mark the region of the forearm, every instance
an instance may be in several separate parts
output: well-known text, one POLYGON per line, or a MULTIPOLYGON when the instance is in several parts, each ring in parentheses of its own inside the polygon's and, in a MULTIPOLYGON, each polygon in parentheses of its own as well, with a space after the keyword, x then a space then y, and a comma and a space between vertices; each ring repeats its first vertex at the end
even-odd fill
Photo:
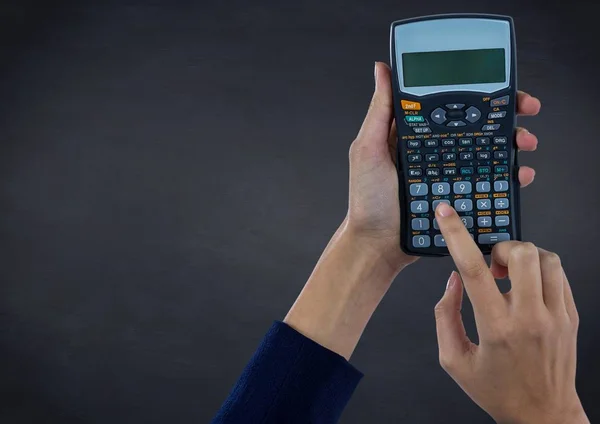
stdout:
POLYGON ((313 272, 298 298, 283 321, 312 340, 348 359, 354 350, 370 318, 396 276, 404 265, 391 266, 377 249, 373 248, 349 229, 344 221, 323 253, 313 272))

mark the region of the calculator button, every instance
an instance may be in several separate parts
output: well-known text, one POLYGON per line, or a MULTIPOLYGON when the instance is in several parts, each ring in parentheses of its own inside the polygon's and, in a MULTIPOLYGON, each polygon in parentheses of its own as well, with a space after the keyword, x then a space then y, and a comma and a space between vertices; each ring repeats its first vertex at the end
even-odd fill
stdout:
POLYGON ((425 157, 425 161, 428 162, 432 162, 439 161, 439 155, 437 154, 426 154, 425 157))
POLYGON ((429 221, 429 219, 425 218, 414 218, 416 219, 412 219, 411 226, 412 224, 412 229, 416 231, 424 231, 428 230, 430 226, 429 221))
POLYGON ((471 146, 472 144, 472 139, 470 138, 462 138, 460 139, 459 140, 459 145, 464 147, 467 146, 471 146))
POLYGON ((444 153, 443 156, 443 161, 449 162, 451 161, 455 161, 456 159, 456 153, 444 153))
MULTIPOLYGON (((449 205, 451 204, 449 200, 444 199, 440 200, 436 200, 432 202, 432 207, 434 212, 436 210, 438 205, 441 203, 445 203, 449 205)), ((434 229, 435 227, 435 219, 434 221, 434 229)))
POLYGON ((487 216, 482 216, 484 217, 478 217, 477 223, 478 225, 478 227, 491 227, 492 223, 492 221, 491 217, 487 216))
POLYGON ((466 123, 462 121, 454 120, 456 121, 451 121, 445 126, 453 127, 466 126, 466 123))
POLYGON ((439 168, 427 168, 426 175, 429 176, 438 176, 440 175, 440 171, 439 168))
POLYGON ((409 172, 409 176, 414 177, 423 175, 422 174, 422 169, 420 168, 412 168, 407 172, 409 172))
POLYGON ((450 104, 446 104, 446 107, 447 109, 456 110, 464 108, 465 104, 456 103, 452 103, 450 104))
POLYGON ((443 174, 447 176, 452 176, 456 175, 456 168, 454 167, 447 167, 443 168, 443 174))
POLYGON ((472 167, 462 167, 460 170, 461 175, 472 175, 474 172, 474 168, 472 167))
POLYGON ((447 246, 443 235, 439 234, 434 236, 434 245, 437 247, 445 247, 447 246))
POLYGON ((433 228, 436 230, 440 230, 438 223, 437 224, 437 219, 434 218, 433 223, 433 228))
POLYGON ((420 115, 409 115, 405 117, 406 124, 407 123, 420 123, 425 122, 424 117, 420 115))
POLYGON ((427 127, 413 127, 413 131, 418 134, 432 133, 431 132, 431 128, 427 127))
POLYGON ((495 165, 494 172, 498 174, 509 172, 508 171, 508 166, 504 165, 497 165, 496 167, 495 165))
POLYGON ((409 189, 411 196, 424 196, 428 194, 428 188, 427 184, 421 183, 416 183, 410 185, 409 189))
POLYGON ((414 248, 426 248, 430 246, 430 237, 426 235, 421 235, 419 236, 414 236, 412 240, 414 248))
POLYGON ((476 140, 476 144, 480 146, 486 146, 490 145, 490 138, 488 137, 478 137, 476 140))
POLYGON ((447 147, 451 147, 455 146, 455 139, 443 139, 442 142, 442 146, 447 147))
POLYGON ((472 192, 472 186, 471 182, 465 181, 461 181, 457 182, 454 182, 453 187, 453 192, 456 194, 468 194, 472 192))
POLYGON ((461 220, 467 229, 473 228, 473 224, 474 222, 473 217, 469 216, 463 216, 459 218, 461 219, 461 220))
POLYGON ((480 110, 473 106, 471 106, 465 111, 466 115, 466 118, 469 122, 474 123, 478 121, 481 117, 481 113, 480 110))
POLYGON ((479 166, 477 169, 477 173, 480 174, 489 174, 491 171, 491 167, 487 166, 479 166))
POLYGON ((421 140, 409 140, 408 143, 408 147, 411 148, 420 148, 421 146, 421 140))
POLYGON ((496 180, 494 183, 494 190, 497 192, 503 192, 508 191, 509 186, 508 181, 502 180, 496 180))
POLYGON ((508 152, 506 151, 495 151, 494 154, 494 159, 507 159, 508 157, 508 152))
POLYGON ((509 97, 508 95, 493 99, 490 102, 490 106, 494 107, 501 106, 505 106, 509 104, 509 97))
POLYGON ((507 137, 494 137, 493 142, 496 145, 506 145, 507 143, 507 137))
POLYGON ((454 205, 455 210, 459 212, 467 212, 472 210, 473 208, 473 203, 471 199, 457 199, 459 200, 455 200, 454 205))
POLYGON ((486 181, 481 181, 476 183, 476 191, 479 193, 485 193, 490 192, 491 186, 490 182, 486 181))
POLYGON ((504 215, 500 216, 496 216, 495 219, 495 225, 499 227, 504 226, 508 226, 510 221, 508 216, 504 215))
POLYGON ((481 151, 477 152, 477 159, 480 160, 489 160, 491 157, 491 153, 488 151, 481 151))
POLYGON ((478 199, 477 202, 477 209, 480 210, 490 210, 491 208, 491 200, 489 199, 478 199))
POLYGON ((506 116, 507 112, 505 111, 501 111, 499 112, 492 112, 488 114, 488 119, 498 119, 503 118, 506 116))
POLYGON ((474 157, 472 152, 461 152, 459 157, 460 157, 461 160, 467 160, 465 161, 472 160, 473 160, 473 156, 474 157))
POLYGON ((432 184, 432 194, 435 195, 446 195, 450 193, 450 187, 449 183, 436 183, 432 184))
POLYGON ((411 202, 411 212, 414 213, 427 213, 429 210, 429 205, 427 201, 415 201, 411 202))
MULTIPOLYGON (((500 124, 485 124, 487 125, 483 125, 481 131, 495 131, 499 129, 500 128, 500 124)), ((413 129, 415 129, 414 127, 413 129)))
POLYGON ((485 233, 478 236, 478 240, 479 244, 494 244, 499 242, 506 241, 510 240, 510 235, 507 233, 485 233))
POLYGON ((508 209, 509 205, 509 200, 506 198, 498 198, 494 199, 494 207, 497 209, 508 209))
POLYGON ((422 156, 419 154, 412 154, 408 155, 408 162, 413 163, 417 163, 422 161, 422 156))
POLYGON ((421 110, 421 104, 418 102, 405 100, 401 100, 401 103, 402 109, 407 110, 421 110))
POLYGON ((437 139, 428 139, 427 141, 426 139, 424 143, 425 147, 438 147, 438 143, 439 143, 437 139))
POLYGON ((443 124, 446 120, 446 112, 444 109, 440 108, 436 108, 431 114, 431 120, 437 124, 443 124))

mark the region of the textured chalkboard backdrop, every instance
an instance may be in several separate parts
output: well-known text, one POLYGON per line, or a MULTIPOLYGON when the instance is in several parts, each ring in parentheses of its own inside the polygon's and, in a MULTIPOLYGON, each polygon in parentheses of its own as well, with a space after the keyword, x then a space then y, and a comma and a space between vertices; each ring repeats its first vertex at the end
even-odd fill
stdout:
MULTIPOLYGON (((513 15, 516 21, 520 86, 544 100, 541 116, 520 121, 540 138, 538 153, 523 155, 523 162, 537 169, 536 183, 523 192, 523 236, 562 255, 581 313, 578 387, 592 421, 600 420, 598 366, 600 347, 597 308, 600 290, 598 277, 600 140, 597 136, 600 108, 597 26, 592 2, 430 0, 410 2, 385 0, 211 1, 110 1, 106 2, 3 0, 0 11, 0 423, 150 423, 207 422, 220 404, 272 320, 283 318, 346 209, 347 149, 361 122, 371 96, 373 61, 388 59, 388 26, 392 20, 439 12, 487 12, 513 15)), ((438 366, 433 310, 453 266, 448 259, 421 260, 401 274, 370 323, 352 361, 366 376, 343 416, 342 423, 491 423, 438 366)))

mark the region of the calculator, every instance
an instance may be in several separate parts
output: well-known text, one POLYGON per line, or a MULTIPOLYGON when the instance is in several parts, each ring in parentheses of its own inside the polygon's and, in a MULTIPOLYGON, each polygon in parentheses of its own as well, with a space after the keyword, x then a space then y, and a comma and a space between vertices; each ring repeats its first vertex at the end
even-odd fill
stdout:
POLYGON ((395 120, 398 134, 397 163, 401 209, 401 247, 406 253, 421 256, 442 256, 450 254, 435 218, 435 209, 440 202, 448 203, 455 208, 472 237, 484 254, 489 254, 494 244, 505 240, 521 240, 518 168, 518 153, 515 140, 516 102, 516 59, 514 27, 511 17, 494 15, 454 14, 422 17, 393 22, 391 26, 390 47, 395 120))

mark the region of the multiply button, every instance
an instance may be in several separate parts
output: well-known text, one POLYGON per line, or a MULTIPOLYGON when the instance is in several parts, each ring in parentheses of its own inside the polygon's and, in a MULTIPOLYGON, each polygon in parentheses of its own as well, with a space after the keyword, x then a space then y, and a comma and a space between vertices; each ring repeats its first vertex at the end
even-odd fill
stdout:
POLYGON ((509 104, 509 96, 507 95, 494 99, 493 98, 490 102, 490 106, 495 107, 501 106, 505 106, 509 104))
POLYGON ((436 123, 437 124, 443 124, 446 120, 446 111, 441 108, 437 108, 432 112, 431 117, 432 121, 436 123))
POLYGON ((477 202, 477 209, 480 210, 490 210, 491 208, 491 200, 489 199, 478 199, 477 202))

